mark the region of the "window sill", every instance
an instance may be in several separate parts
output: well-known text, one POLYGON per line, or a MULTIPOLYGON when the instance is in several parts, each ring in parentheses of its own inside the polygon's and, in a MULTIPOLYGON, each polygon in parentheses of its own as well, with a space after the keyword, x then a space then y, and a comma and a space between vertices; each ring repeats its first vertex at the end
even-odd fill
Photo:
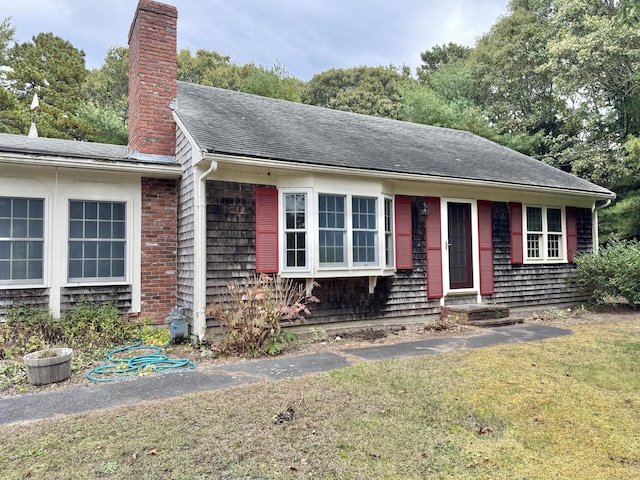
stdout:
POLYGON ((14 282, 5 284, 0 283, 0 290, 6 290, 27 289, 38 289, 49 288, 49 285, 42 283, 17 283, 14 282))
POLYGON ((389 269, 377 267, 369 268, 339 269, 318 269, 314 272, 288 271, 284 271, 280 272, 280 276, 287 278, 349 278, 366 277, 391 276, 395 274, 395 269, 389 269))

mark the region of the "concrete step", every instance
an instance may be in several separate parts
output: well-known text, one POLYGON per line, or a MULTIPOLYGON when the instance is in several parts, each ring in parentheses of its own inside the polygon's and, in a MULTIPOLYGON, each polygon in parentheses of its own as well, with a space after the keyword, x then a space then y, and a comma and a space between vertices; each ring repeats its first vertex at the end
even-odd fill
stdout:
POLYGON ((468 322, 467 324, 482 327, 491 327, 506 326, 518 324, 524 322, 524 317, 514 317, 510 316, 501 318, 493 319, 473 320, 468 322))
POLYGON ((447 305, 441 308, 440 319, 454 321, 461 324, 473 323, 486 320, 494 320, 508 318, 510 314, 509 307, 500 305, 480 304, 463 304, 459 305, 447 305))

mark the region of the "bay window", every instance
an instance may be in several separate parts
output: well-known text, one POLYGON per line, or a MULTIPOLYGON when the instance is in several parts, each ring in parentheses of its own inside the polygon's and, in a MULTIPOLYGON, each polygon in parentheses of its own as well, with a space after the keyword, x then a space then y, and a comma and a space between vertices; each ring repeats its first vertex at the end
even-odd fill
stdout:
POLYGON ((308 188, 304 189, 284 189, 280 190, 280 262, 280 268, 283 273, 299 274, 326 275, 382 275, 384 269, 393 269, 395 255, 393 238, 394 214, 393 199, 380 195, 359 195, 343 192, 337 193, 308 188))

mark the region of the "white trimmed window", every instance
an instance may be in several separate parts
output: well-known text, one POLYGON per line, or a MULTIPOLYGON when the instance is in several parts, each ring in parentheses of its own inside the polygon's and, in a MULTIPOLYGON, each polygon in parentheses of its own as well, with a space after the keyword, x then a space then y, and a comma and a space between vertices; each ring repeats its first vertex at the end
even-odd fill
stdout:
POLYGON ((297 192, 295 193, 285 193, 283 197, 284 199, 284 230, 285 268, 289 270, 297 269, 306 270, 308 267, 308 262, 307 247, 308 243, 307 234, 307 193, 297 192))
POLYGON ((527 206, 525 220, 524 218, 526 237, 526 259, 529 261, 561 261, 565 259, 565 250, 564 213, 562 208, 552 207, 527 206))
POLYGON ((384 213, 385 229, 385 267, 390 268, 394 267, 394 255, 393 232, 393 201, 389 198, 385 198, 384 201, 385 209, 384 213))
POLYGON ((379 264, 378 257, 378 239, 377 216, 377 198, 352 196, 352 217, 353 259, 353 264, 359 266, 375 266, 379 264))
POLYGON ((342 192, 329 192, 310 188, 306 189, 280 189, 280 196, 280 268, 281 272, 299 276, 311 274, 315 277, 342 275, 352 276, 389 274, 394 265, 395 256, 393 235, 394 215, 394 199, 381 195, 359 195, 342 192))
POLYGON ((126 275, 126 202, 117 202, 70 200, 69 205, 69 246, 68 273, 69 281, 103 281, 124 280, 126 275))
POLYGON ((342 195, 338 195, 320 194, 318 198, 318 224, 319 230, 318 234, 319 242, 319 264, 323 267, 342 267, 347 265, 347 253, 346 249, 347 245, 346 204, 346 196, 342 195))
POLYGON ((43 281, 44 242, 44 198, 0 197, 0 283, 31 283, 43 281))

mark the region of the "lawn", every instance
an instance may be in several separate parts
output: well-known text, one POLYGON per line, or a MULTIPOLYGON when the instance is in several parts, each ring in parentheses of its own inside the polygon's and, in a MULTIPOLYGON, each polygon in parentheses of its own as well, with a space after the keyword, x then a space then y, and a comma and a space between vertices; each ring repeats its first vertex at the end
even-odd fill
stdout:
POLYGON ((599 324, 571 326, 574 335, 540 342, 507 345, 407 359, 365 363, 321 375, 187 396, 174 400, 141 404, 72 418, 64 418, 0 428, 0 471, 3 479, 69 479, 74 478, 145 479, 419 479, 430 478, 517 479, 640 479, 640 316, 625 316, 624 320, 599 324))

